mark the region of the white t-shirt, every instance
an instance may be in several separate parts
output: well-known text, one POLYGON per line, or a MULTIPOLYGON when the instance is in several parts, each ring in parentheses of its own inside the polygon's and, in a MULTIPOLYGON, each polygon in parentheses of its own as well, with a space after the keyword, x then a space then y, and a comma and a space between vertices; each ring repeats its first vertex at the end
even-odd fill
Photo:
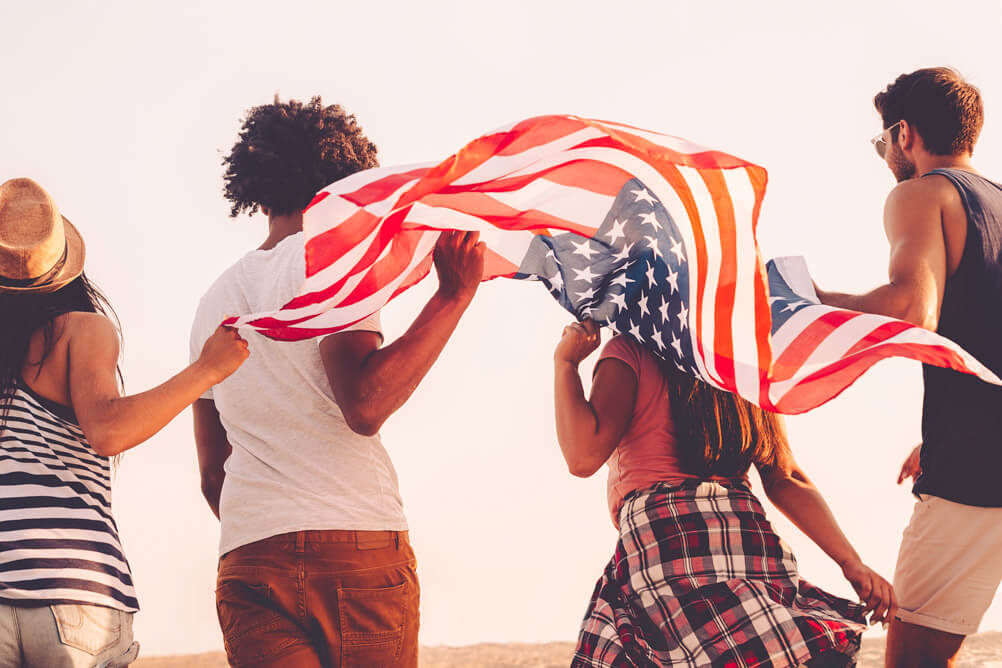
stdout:
MULTIPOLYGON (((223 466, 226 473, 220 500, 221 532, 219 554, 278 534, 304 530, 407 530, 407 525, 393 465, 378 436, 366 437, 351 431, 336 403, 320 357, 318 338, 296 342, 275 341, 249 330, 240 332, 249 342, 250 357, 236 372, 202 397, 213 399, 233 450, 223 466)), ((302 233, 283 239, 273 250, 250 252, 221 275, 200 301, 191 333, 191 356, 194 361, 215 329, 227 316, 274 310, 298 294, 305 276, 304 244, 302 233)), ((381 332, 377 313, 349 329, 381 332)))

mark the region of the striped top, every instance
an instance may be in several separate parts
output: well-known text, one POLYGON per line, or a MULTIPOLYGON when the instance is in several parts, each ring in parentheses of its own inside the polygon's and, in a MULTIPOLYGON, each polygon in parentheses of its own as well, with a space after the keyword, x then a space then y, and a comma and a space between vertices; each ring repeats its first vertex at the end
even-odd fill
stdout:
POLYGON ((71 409, 44 398, 17 381, 6 415, 0 415, 0 599, 15 605, 35 606, 62 603, 81 603, 99 605, 131 612, 139 609, 130 571, 111 512, 110 460, 93 452, 71 409))

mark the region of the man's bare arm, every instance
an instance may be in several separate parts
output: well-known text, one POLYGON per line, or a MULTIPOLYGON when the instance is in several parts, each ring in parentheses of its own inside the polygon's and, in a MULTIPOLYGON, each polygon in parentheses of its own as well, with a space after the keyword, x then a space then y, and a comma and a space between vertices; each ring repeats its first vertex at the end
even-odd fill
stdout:
POLYGON ((214 515, 219 519, 219 504, 221 491, 225 475, 224 464, 231 452, 231 447, 214 401, 210 399, 198 399, 193 405, 194 430, 201 481, 202 493, 214 515))
POLYGON ((351 429, 359 434, 370 435, 377 433, 384 422, 408 399, 439 356, 473 297, 483 274, 485 245, 478 243, 479 233, 444 233, 435 249, 435 263, 440 283, 439 288, 406 332, 394 342, 380 349, 381 339, 377 333, 359 331, 333 334, 320 342, 321 357, 336 401, 351 429))
POLYGON ((947 274, 947 257, 942 221, 942 206, 939 191, 931 180, 918 179, 899 184, 888 197, 884 214, 885 230, 890 244, 889 283, 862 295, 854 295, 817 290, 822 304, 894 317, 934 331, 938 325, 939 315, 947 274))

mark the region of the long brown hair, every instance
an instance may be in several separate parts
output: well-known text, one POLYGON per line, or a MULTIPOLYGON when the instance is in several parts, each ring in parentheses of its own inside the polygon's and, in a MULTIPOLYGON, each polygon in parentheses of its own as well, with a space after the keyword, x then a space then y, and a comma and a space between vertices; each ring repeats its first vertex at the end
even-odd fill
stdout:
POLYGON ((665 365, 672 416, 682 464, 686 473, 702 476, 739 477, 744 475, 752 464, 774 467, 783 464, 788 456, 789 447, 784 426, 778 415, 763 410, 735 394, 718 389, 670 366, 665 365))

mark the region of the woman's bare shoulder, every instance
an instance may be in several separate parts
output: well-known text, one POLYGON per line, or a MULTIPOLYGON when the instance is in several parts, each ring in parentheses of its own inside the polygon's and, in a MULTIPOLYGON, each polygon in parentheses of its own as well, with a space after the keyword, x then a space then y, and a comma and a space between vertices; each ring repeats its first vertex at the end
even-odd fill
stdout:
POLYGON ((68 341, 71 339, 84 340, 92 344, 109 344, 118 346, 119 334, 117 327, 113 321, 103 314, 90 312, 69 312, 59 316, 54 320, 56 340, 68 341))

